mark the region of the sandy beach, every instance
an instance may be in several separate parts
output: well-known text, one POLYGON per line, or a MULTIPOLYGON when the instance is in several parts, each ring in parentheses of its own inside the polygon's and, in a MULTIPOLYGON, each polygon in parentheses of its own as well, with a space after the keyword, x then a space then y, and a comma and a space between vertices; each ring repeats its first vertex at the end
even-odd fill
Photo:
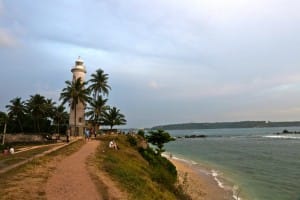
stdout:
POLYGON ((218 186, 217 182, 214 180, 213 176, 205 171, 206 170, 201 171, 191 164, 173 158, 173 159, 167 158, 176 166, 178 173, 179 181, 180 183, 183 187, 186 192, 195 200, 229 200, 233 199, 232 194, 230 191, 226 191, 218 186))

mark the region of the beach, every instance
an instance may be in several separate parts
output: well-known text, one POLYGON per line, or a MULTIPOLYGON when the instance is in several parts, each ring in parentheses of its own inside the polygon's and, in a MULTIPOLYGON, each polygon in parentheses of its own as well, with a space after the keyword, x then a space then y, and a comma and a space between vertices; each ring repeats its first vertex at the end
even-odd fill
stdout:
POLYGON ((200 170, 191 164, 174 158, 167 158, 175 165, 178 172, 179 183, 182 185, 184 190, 191 196, 193 200, 228 200, 233 199, 231 191, 226 191, 220 187, 219 187, 217 182, 214 178, 211 173, 210 173, 204 169, 200 170))

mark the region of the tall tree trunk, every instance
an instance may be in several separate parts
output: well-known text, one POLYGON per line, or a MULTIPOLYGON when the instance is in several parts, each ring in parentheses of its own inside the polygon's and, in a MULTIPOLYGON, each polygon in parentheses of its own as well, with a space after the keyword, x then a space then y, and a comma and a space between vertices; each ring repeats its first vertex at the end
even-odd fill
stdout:
POLYGON ((40 124, 40 120, 41 119, 37 118, 36 123, 39 135, 41 133, 40 124))
POLYGON ((34 127, 34 131, 36 134, 37 130, 37 125, 35 117, 33 117, 34 127))
POLYGON ((37 119, 37 124, 38 132, 40 135, 40 126, 39 119, 37 119))
POLYGON ((22 124, 20 120, 18 118, 17 122, 18 121, 19 126, 22 133, 24 132, 22 124))
POLYGON ((57 131, 59 135, 60 130, 59 129, 60 125, 58 120, 58 126, 57 131))
POLYGON ((2 144, 3 146, 5 144, 5 140, 6 132, 7 124, 5 121, 3 133, 2 144))
POLYGON ((74 114, 74 123, 75 127, 74 132, 75 132, 75 136, 77 136, 77 129, 76 122, 77 120, 76 119, 77 115, 76 110, 77 104, 75 104, 74 109, 75 109, 74 114))

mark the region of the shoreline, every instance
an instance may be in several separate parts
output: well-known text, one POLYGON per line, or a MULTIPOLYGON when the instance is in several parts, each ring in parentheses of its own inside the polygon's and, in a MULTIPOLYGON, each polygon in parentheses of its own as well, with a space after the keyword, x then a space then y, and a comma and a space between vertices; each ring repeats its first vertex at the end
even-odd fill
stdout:
POLYGON ((195 165, 193 163, 189 163, 183 160, 176 158, 175 157, 171 158, 166 155, 163 155, 174 164, 177 170, 179 182, 182 186, 185 192, 190 195, 193 200, 205 200, 209 199, 220 200, 226 200, 237 199, 233 197, 233 191, 229 189, 222 188, 222 184, 217 178, 215 174, 205 169, 195 165))

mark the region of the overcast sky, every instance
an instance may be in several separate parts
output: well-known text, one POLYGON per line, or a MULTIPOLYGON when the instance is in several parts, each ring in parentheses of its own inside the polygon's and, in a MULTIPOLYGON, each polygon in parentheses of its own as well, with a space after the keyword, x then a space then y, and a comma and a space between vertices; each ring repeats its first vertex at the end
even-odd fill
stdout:
POLYGON ((84 60, 87 70, 87 80, 99 67, 109 74, 109 83, 112 88, 109 98, 109 105, 116 106, 125 114, 128 122, 127 127, 134 127, 138 128, 182 122, 204 122, 254 120, 300 120, 300 1, 290 0, 155 0, 148 1, 134 0, 47 0, 43 1, 29 0, 0 0, 0 60, 1 64, 0 95, 0 110, 5 111, 5 107, 12 98, 20 97, 24 100, 37 93, 57 101, 66 80, 72 79, 71 68, 79 55, 84 60))

